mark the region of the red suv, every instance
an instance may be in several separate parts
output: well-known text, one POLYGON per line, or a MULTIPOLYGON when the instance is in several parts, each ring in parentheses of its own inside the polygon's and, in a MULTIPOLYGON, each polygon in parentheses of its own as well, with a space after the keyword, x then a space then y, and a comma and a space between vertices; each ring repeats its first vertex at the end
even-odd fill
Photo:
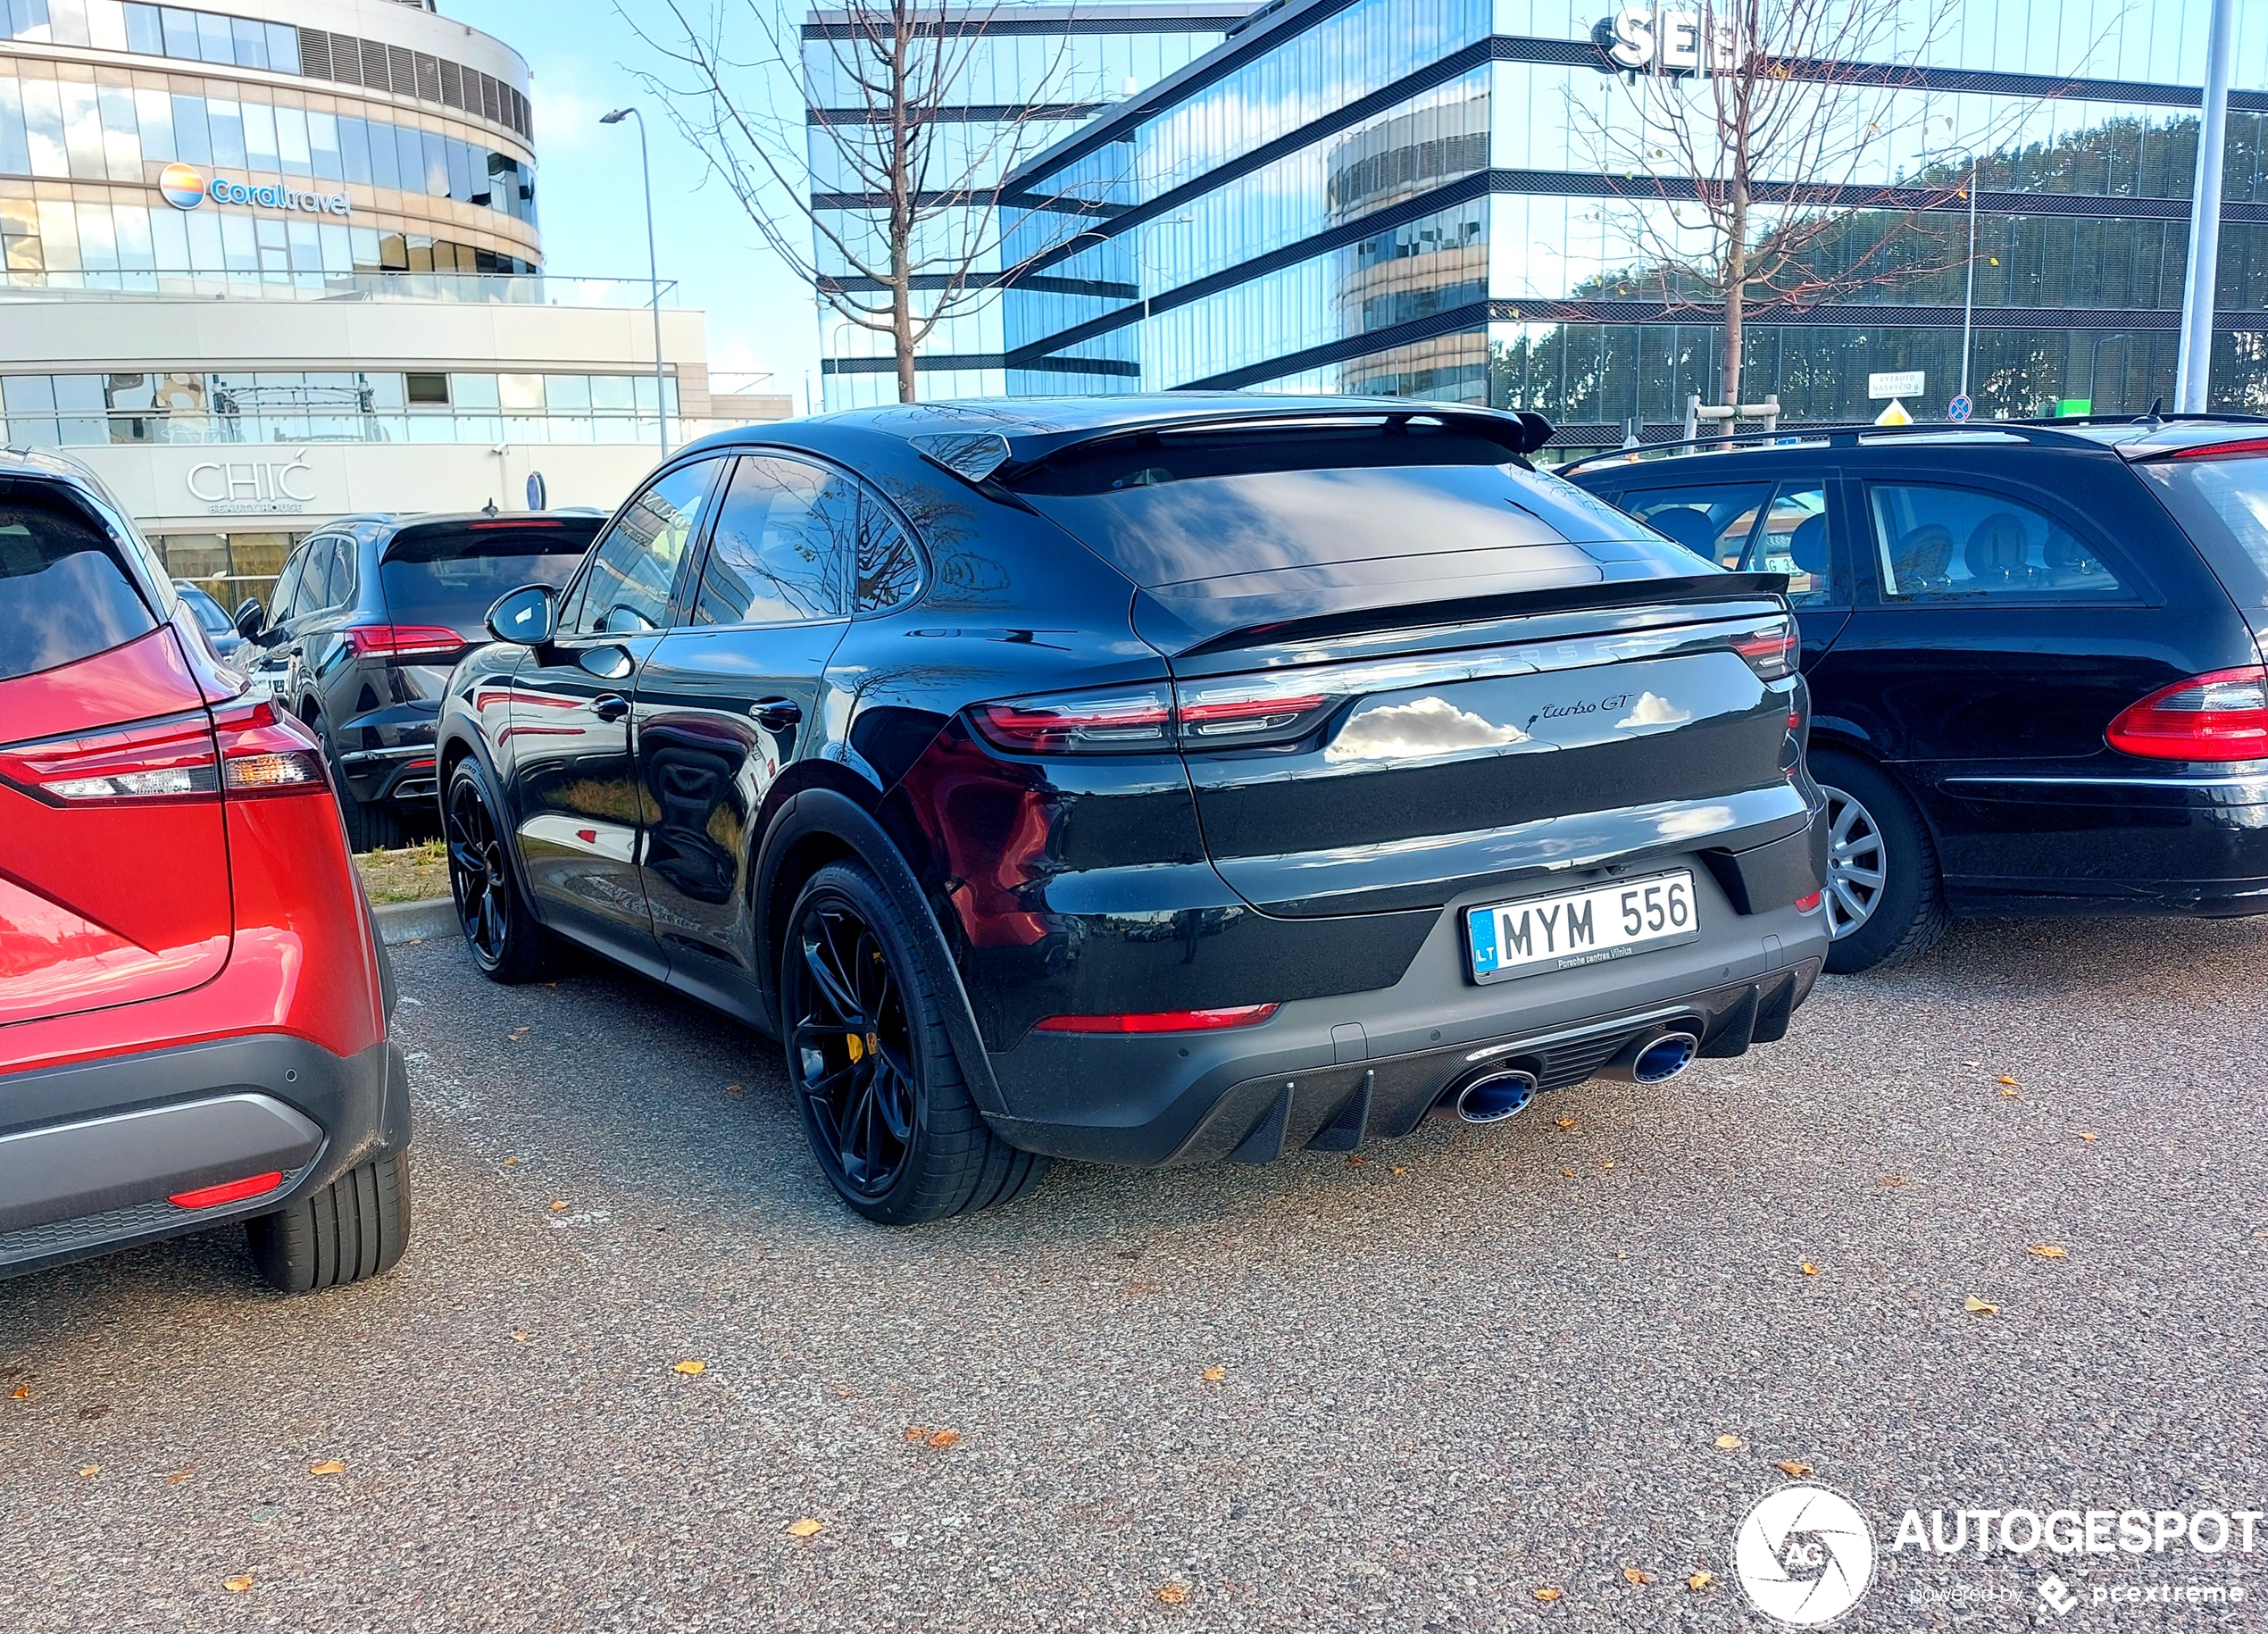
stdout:
POLYGON ((288 1292, 334 1286, 385 1271, 401 1256, 408 1230, 408 1106, 402 1055, 387 1035, 392 979, 348 853, 323 760, 313 735, 240 672, 222 663, 121 510, 84 470, 59 458, 0 451, 0 1276, 236 1220, 245 1222, 260 1274, 288 1292))

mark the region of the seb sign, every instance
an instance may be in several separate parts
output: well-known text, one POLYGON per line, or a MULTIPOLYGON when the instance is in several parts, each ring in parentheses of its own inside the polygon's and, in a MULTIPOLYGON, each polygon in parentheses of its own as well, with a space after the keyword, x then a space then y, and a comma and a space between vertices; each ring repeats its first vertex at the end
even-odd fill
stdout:
POLYGON ((1735 24, 1732 17, 1667 5, 1630 5, 1595 27, 1593 38, 1613 69, 1677 75, 1731 71, 1737 64, 1735 24))

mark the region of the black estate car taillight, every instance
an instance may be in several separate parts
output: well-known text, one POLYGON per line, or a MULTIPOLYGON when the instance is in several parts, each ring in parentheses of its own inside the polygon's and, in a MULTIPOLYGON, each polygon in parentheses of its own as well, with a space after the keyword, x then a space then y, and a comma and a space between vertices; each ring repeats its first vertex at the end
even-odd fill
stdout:
POLYGON ((2268 669, 2255 665, 2208 672, 2164 688, 2124 710, 2111 724, 2105 737, 2112 747, 2143 757, 2179 761, 2219 762, 2268 759, 2268 669))

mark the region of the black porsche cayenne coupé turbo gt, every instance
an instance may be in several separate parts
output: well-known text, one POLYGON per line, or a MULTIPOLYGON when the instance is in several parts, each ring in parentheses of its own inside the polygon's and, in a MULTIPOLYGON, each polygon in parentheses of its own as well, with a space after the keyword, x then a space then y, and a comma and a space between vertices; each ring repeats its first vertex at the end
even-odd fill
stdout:
POLYGON ((496 604, 490 646, 454 674, 438 734, 443 810, 464 933, 482 970, 505 982, 546 972, 563 940, 595 949, 779 1037, 815 1155, 846 1203, 877 1221, 928 1220, 1019 1196, 1052 1156, 1136 1164, 1247 1161, 1406 1134, 1434 1109, 1488 1121, 1603 1071, 1649 1080, 1782 1037, 1824 957, 1822 799, 1801 764, 1808 711, 1780 575, 1726 572, 1526 461, 1550 430, 1538 418, 1407 402, 1183 396, 883 408, 718 435, 682 449, 611 520, 564 592, 531 585, 496 604))

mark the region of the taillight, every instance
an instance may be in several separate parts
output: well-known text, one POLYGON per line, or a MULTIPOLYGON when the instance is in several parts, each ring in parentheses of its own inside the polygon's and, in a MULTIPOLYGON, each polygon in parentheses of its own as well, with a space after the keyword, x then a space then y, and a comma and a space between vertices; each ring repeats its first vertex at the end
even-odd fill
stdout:
POLYGON ((2111 723, 2105 737, 2111 746, 2134 755, 2164 760, 2216 762, 2268 759, 2268 669, 2255 665, 2210 672, 2162 688, 2126 709, 2111 723))
POLYGON ((1730 644, 1762 679, 1780 679, 1794 672, 1799 639, 1791 620, 1782 618, 1764 628, 1731 638, 1730 644))
POLYGON ((1068 1014, 1050 1016, 1034 1024, 1034 1031, 1134 1034, 1226 1030, 1260 1024, 1273 1015, 1280 1005, 1273 1003, 1218 1009, 1112 1014, 1068 1014))
POLYGON ((1338 696, 1300 689, 1296 686, 1249 681, 1208 686, 1177 687, 1177 721, 1181 738, 1193 746, 1212 742, 1248 744, 1256 741, 1286 741, 1304 736, 1342 701, 1338 696))
POLYGON ((2237 457, 2250 457, 2268 453, 2268 439, 2254 438, 2232 442, 2210 444, 2178 450, 2167 457, 2175 460, 2191 460, 2237 457))
POLYGON ((76 804, 211 797, 220 792, 221 778, 209 722, 201 713, 146 723, 128 729, 47 743, 0 754, 0 773, 61 804, 76 804))
POLYGON ((452 628, 385 623, 341 626, 339 633, 357 657, 393 657, 433 656, 455 654, 471 645, 452 628))
POLYGON ((980 705, 972 713, 978 730, 999 748, 1032 754, 1135 752, 1172 747, 1172 706, 1162 688, 1117 691, 1049 700, 1030 700, 980 705))
POLYGON ((1823 891, 1815 890, 1796 899, 1792 905, 1798 913, 1808 914, 1819 911, 1823 905, 1823 891))
POLYGON ((220 747, 222 784, 229 795, 247 796, 329 791, 319 744, 311 730, 295 717, 276 710, 269 698, 258 697, 214 709, 214 730, 220 747))

